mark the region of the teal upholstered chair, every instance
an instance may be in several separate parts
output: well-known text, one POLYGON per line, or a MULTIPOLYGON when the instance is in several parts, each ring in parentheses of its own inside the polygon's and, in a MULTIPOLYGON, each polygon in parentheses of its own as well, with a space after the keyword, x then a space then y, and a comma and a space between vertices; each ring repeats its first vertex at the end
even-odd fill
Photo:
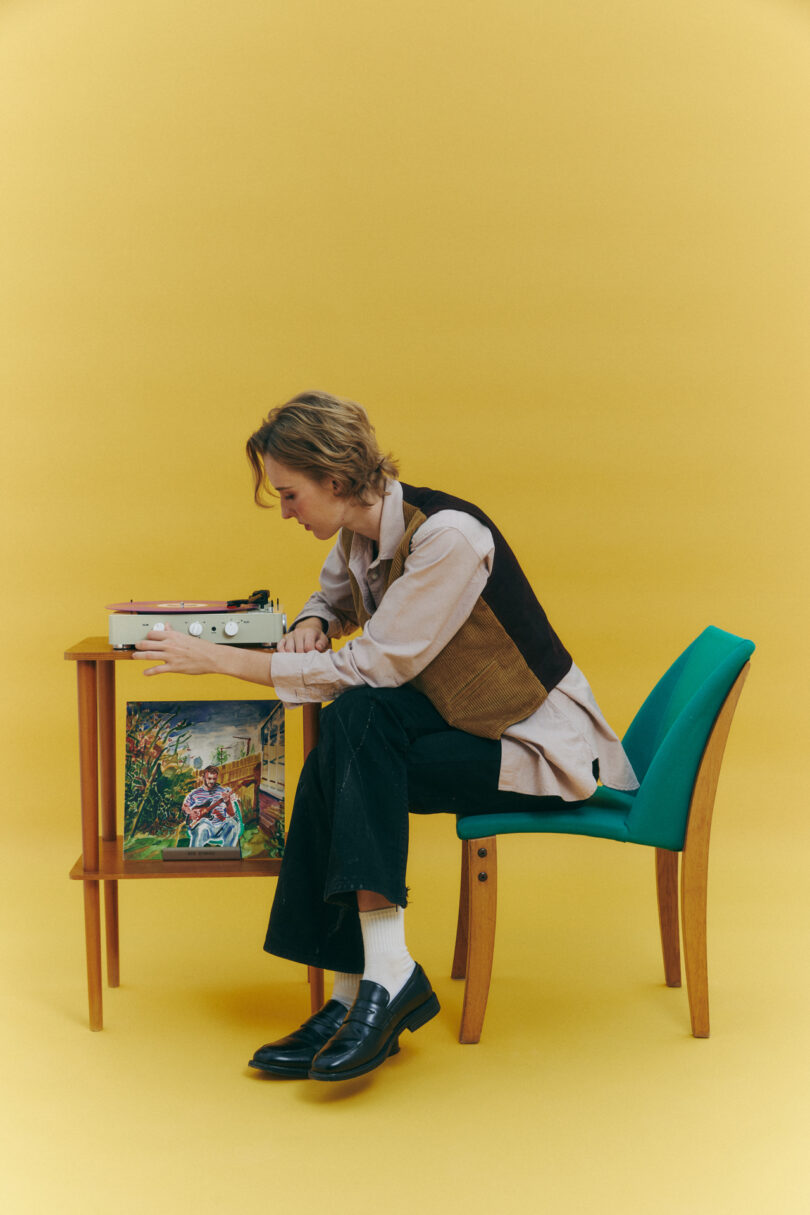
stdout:
POLYGON ((709 1036, 706 946, 706 897, 709 839, 713 806, 724 747, 739 694, 748 672, 753 643, 710 626, 685 650, 653 689, 631 723, 623 742, 641 786, 631 794, 600 786, 589 800, 573 804, 549 798, 544 809, 458 817, 457 833, 462 843, 462 882, 453 978, 467 978, 459 1041, 472 1044, 480 1039, 489 989, 494 943, 496 903, 496 836, 517 833, 558 833, 587 835, 655 848, 659 916, 666 984, 680 987, 680 955, 678 921, 678 873, 679 861, 684 958, 693 1035, 709 1036))

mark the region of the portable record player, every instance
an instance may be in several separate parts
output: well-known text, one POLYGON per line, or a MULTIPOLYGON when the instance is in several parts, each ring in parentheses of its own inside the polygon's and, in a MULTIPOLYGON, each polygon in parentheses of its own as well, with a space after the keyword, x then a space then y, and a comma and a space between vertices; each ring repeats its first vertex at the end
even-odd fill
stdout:
POLYGON ((109 642, 115 648, 121 649, 134 646, 137 641, 144 640, 150 631, 170 628, 193 636, 224 644, 276 644, 285 633, 287 619, 276 598, 275 603, 267 590, 254 591, 248 598, 225 601, 132 601, 107 605, 109 612, 109 642))

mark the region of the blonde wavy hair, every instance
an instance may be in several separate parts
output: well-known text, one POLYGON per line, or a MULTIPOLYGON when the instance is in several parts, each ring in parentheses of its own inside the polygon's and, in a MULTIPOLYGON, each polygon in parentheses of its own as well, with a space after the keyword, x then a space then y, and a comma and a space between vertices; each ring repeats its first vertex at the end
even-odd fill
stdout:
POLYGON ((261 426, 247 441, 246 450, 254 481, 254 499, 259 506, 270 507, 275 493, 267 478, 264 460, 267 456, 318 481, 328 478, 337 481, 341 496, 352 498, 363 505, 369 505, 374 495, 384 494, 385 478, 398 476, 398 466, 390 454, 384 455, 378 446, 374 429, 364 408, 355 402, 320 391, 308 391, 271 410, 261 426))

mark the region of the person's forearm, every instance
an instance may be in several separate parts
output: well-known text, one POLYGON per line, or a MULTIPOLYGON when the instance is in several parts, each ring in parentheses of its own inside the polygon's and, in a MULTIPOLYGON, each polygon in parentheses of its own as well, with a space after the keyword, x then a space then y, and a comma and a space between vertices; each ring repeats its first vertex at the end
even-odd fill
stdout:
POLYGON ((265 652, 242 649, 238 647, 219 644, 217 648, 216 673, 227 675, 250 682, 273 687, 271 671, 271 655, 265 652))
POLYGON ((148 676, 171 674, 202 675, 207 674, 222 674, 267 686, 273 686, 271 674, 271 655, 266 651, 250 650, 191 637, 169 628, 163 630, 152 630, 143 641, 136 642, 133 658, 161 664, 147 669, 144 674, 148 676))

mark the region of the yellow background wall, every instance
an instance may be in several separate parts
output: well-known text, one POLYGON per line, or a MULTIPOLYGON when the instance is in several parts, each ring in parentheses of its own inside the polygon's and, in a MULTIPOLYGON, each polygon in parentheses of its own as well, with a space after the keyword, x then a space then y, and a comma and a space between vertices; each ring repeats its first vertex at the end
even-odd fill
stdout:
POLYGON ((303 387, 325 387, 365 402, 408 479, 446 486, 483 504, 512 539, 556 625, 622 728, 650 680, 704 623, 714 622, 758 641, 756 686, 741 725, 748 741, 793 750, 805 735, 777 706, 801 698, 806 650, 798 603, 806 582, 804 467, 808 384, 808 18, 803 6, 778 3, 459 4, 115 3, 4 4, 0 47, 4 125, 2 374, 9 524, 3 561, 9 618, 15 630, 10 706, 16 751, 47 704, 51 730, 71 706, 70 674, 58 660, 63 644, 106 628, 104 603, 129 597, 229 596, 271 583, 293 611, 314 581, 323 550, 253 508, 242 444, 269 407, 303 387))
MULTIPOLYGON (((510 537, 550 615, 620 732, 654 679, 707 622, 753 638, 759 647, 728 754, 744 777, 733 820, 754 848, 761 819, 798 839, 806 816, 795 795, 807 739, 807 516, 810 35, 808 7, 788 0, 578 0, 438 0, 434 3, 291 0, 8 0, 0 6, 0 368, 3 417, 3 736, 7 769, 48 774, 22 780, 26 800, 1 818, 8 849, 44 826, 58 845, 41 885, 19 888, 39 909, 10 919, 46 931, 45 908, 63 904, 80 952, 78 894, 61 882, 78 838, 74 670, 60 659, 65 645, 106 629, 105 603, 131 597, 230 596, 267 585, 293 612, 312 586, 326 548, 253 505, 242 444, 269 408, 303 387, 322 387, 364 402, 409 481, 440 486, 479 502, 510 537)), ((122 681, 127 696, 202 695, 181 679, 149 682, 130 669, 122 681)), ((78 951, 75 1020, 84 1017, 78 951)))

